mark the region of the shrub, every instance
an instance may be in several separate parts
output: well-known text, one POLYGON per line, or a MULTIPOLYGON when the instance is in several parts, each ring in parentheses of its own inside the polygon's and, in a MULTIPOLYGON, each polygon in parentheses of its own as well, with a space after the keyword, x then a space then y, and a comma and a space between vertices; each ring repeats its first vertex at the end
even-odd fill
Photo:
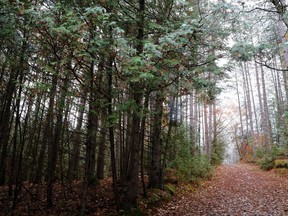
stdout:
POLYGON ((281 146, 273 145, 271 149, 271 153, 273 157, 283 157, 287 156, 287 149, 285 147, 281 146))
POLYGON ((265 170, 269 170, 273 169, 275 164, 274 162, 274 158, 272 157, 266 157, 262 158, 261 161, 260 159, 258 163, 259 163, 261 169, 265 170))
POLYGON ((265 157, 269 157, 270 156, 274 158, 283 157, 284 157, 288 156, 287 153, 288 153, 286 148, 284 146, 274 145, 273 145, 269 151, 264 147, 258 147, 256 153, 257 158, 261 159, 265 157))
POLYGON ((169 194, 174 195, 176 190, 174 186, 171 184, 168 184, 164 185, 165 192, 166 190, 169 194))
POLYGON ((265 170, 269 170, 275 168, 288 168, 288 164, 287 151, 285 147, 276 145, 273 145, 270 151, 268 153, 266 149, 264 148, 258 148, 257 151, 257 157, 261 159, 258 161, 258 165, 259 163, 261 169, 265 170))
POLYGON ((206 155, 198 155, 194 156, 190 155, 189 157, 177 157, 175 161, 173 163, 176 170, 178 176, 179 176, 184 180, 190 182, 196 182, 201 179, 207 179, 211 177, 212 175, 212 166, 209 161, 206 155))
POLYGON ((212 177, 211 176, 212 167, 206 155, 192 155, 192 140, 189 139, 189 135, 187 133, 188 130, 183 126, 179 126, 173 133, 170 138, 171 146, 173 146, 173 157, 168 157, 169 161, 168 162, 168 169, 170 168, 176 171, 176 175, 181 179, 188 182, 194 181, 198 181, 200 179, 212 177))
MULTIPOLYGON (((155 189, 150 189, 146 192, 148 192, 148 197, 147 204, 149 207, 154 206, 155 206, 163 201, 169 201, 172 197, 173 194, 165 188, 165 190, 155 189)), ((168 189, 171 189, 172 191, 173 186, 172 186, 168 189)), ((175 193, 175 188, 174 191, 175 193)), ((166 186, 167 188, 167 185, 166 186)))
POLYGON ((264 147, 261 146, 257 148, 256 153, 256 157, 260 159, 264 158, 266 155, 266 151, 264 147))
POLYGON ((224 140, 222 140, 221 138, 215 141, 213 141, 212 149, 211 162, 214 165, 218 165, 222 164, 223 160, 224 160, 225 150, 225 144, 224 140))

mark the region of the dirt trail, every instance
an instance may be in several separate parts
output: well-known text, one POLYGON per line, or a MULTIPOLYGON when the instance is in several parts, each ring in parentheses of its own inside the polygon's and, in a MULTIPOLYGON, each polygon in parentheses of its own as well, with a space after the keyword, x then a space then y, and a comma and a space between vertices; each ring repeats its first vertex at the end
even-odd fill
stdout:
POLYGON ((288 179, 286 178, 276 176, 274 173, 261 171, 258 167, 246 164, 239 164, 235 165, 227 165, 219 167, 214 178, 203 187, 199 188, 196 192, 180 197, 176 197, 172 202, 166 204, 163 208, 159 209, 156 215, 162 216, 173 215, 186 216, 190 215, 193 216, 203 215, 212 216, 223 216, 227 215, 236 216, 240 215, 251 216, 288 216, 288 179))

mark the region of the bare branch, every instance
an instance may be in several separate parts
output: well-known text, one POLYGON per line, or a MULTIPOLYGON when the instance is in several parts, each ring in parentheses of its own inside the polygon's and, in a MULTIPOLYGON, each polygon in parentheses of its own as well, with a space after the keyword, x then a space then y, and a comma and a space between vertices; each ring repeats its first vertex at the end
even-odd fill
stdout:
POLYGON ((245 11, 242 12, 247 13, 253 12, 257 10, 265 11, 266 12, 278 13, 280 13, 276 10, 269 9, 256 7, 251 10, 245 11))
POLYGON ((265 62, 265 63, 257 61, 256 59, 255 61, 256 63, 266 67, 273 70, 278 71, 283 71, 281 72, 285 71, 284 72, 288 71, 288 69, 280 69, 273 67, 269 65, 265 62))

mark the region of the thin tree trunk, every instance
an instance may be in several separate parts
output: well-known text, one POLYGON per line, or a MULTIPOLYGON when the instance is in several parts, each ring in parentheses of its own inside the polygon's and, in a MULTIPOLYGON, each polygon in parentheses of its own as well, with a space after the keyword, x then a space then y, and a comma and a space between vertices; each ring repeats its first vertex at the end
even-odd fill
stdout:
POLYGON ((141 180, 143 191, 143 196, 147 198, 147 194, 145 182, 144 173, 144 161, 145 139, 146 120, 147 118, 147 111, 149 107, 149 100, 150 92, 146 92, 144 102, 144 111, 142 120, 141 125, 141 159, 141 165, 140 163, 141 169, 141 180))
MULTIPOLYGON (((242 112, 242 108, 240 98, 239 85, 237 73, 236 74, 236 91, 237 95, 238 107, 239 114, 240 126, 241 144, 241 148, 243 144, 244 132, 243 121, 242 112)), ((238 151, 241 158, 244 156, 242 154, 241 156, 241 151, 238 151)), ((238 140, 237 137, 236 139, 238 140)))
POLYGON ((34 182, 35 183, 37 184, 41 182, 44 168, 44 163, 47 147, 52 142, 51 140, 53 137, 53 114, 55 99, 56 91, 58 80, 58 76, 54 75, 53 74, 52 81, 52 86, 50 90, 49 98, 49 102, 46 119, 45 120, 45 126, 42 139, 40 152, 38 157, 37 168, 35 175, 34 182))
MULTIPOLYGON (((168 150, 170 142, 171 135, 172 131, 173 123, 174 125, 173 115, 173 111, 175 103, 176 97, 177 96, 173 95, 171 106, 171 109, 169 113, 169 122, 168 126, 167 137, 165 141, 164 152, 163 156, 162 167, 161 169, 164 170, 164 167, 165 169, 168 154, 168 150)), ((173 161, 174 157, 175 159, 174 155, 170 157, 173 161)))
POLYGON ((208 105, 209 114, 208 121, 208 144, 209 142, 208 157, 209 161, 211 161, 212 155, 212 145, 213 141, 212 143, 213 135, 213 109, 212 105, 213 106, 211 102, 208 105))
POLYGON ((263 119, 264 121, 263 116, 263 103, 261 89, 261 84, 259 74, 259 69, 257 64, 255 61, 255 68, 256 78, 257 88, 258 98, 260 110, 260 126, 261 126, 258 130, 262 131, 262 128, 264 124, 263 119))
POLYGON ((244 84, 246 91, 246 97, 248 112, 248 120, 250 128, 250 135, 253 151, 253 157, 255 160, 256 156, 256 148, 255 141, 253 119, 253 114, 251 100, 251 94, 249 82, 248 75, 247 75, 249 72, 246 63, 243 63, 243 68, 242 66, 243 72, 243 78, 244 84))
POLYGON ((203 119, 204 123, 203 121, 204 137, 204 150, 206 154, 210 161, 210 148, 209 137, 209 133, 208 116, 208 109, 207 109, 208 107, 207 100, 204 100, 203 109, 203 119))
POLYGON ((276 100, 274 105, 276 109, 274 111, 275 126, 276 142, 278 145, 280 142, 280 133, 279 129, 281 124, 281 113, 280 102, 281 104, 279 93, 277 78, 273 69, 271 72, 275 92, 275 98, 276 100))
POLYGON ((151 142, 152 150, 151 161, 151 165, 149 179, 149 187, 163 189, 162 173, 161 164, 161 134, 162 122, 163 106, 164 98, 162 94, 163 93, 158 92, 154 95, 153 100, 154 104, 152 104, 154 116, 153 115, 152 125, 153 123, 151 134, 151 142))
MULTIPOLYGON (((132 99, 135 103, 135 107, 132 114, 131 132, 130 137, 131 155, 128 168, 128 174, 126 179, 129 185, 125 195, 124 209, 129 210, 136 205, 136 201, 138 193, 138 185, 139 163, 139 155, 141 148, 141 121, 142 103, 142 99, 143 95, 140 83, 130 83, 132 99)), ((143 41, 144 39, 144 34, 145 0, 138 0, 139 7, 138 22, 137 43, 136 47, 137 55, 143 54, 144 45, 143 41)))
MULTIPOLYGON (((113 122, 109 122, 109 132, 110 152, 110 156, 112 173, 112 177, 113 181, 112 184, 114 197, 116 204, 117 209, 119 209, 121 204, 120 201, 118 189, 117 184, 117 169, 115 151, 115 142, 114 127, 113 122)), ((108 105, 107 112, 108 110, 108 115, 111 116, 113 115, 113 63, 114 59, 110 56, 107 64, 108 76, 108 87, 107 91, 108 95, 108 105)), ((113 29, 109 28, 109 32, 110 42, 112 39, 112 30, 113 29)))
POLYGON ((88 114, 87 133, 86 149, 85 164, 85 172, 83 186, 81 205, 81 209, 80 210, 79 215, 85 215, 87 203, 88 188, 91 184, 95 183, 96 179, 94 176, 95 174, 93 168, 95 165, 91 164, 96 160, 92 158, 95 157, 96 143, 97 130, 98 126, 98 119, 97 112, 99 111, 96 105, 96 100, 94 84, 94 74, 95 76, 94 67, 94 61, 92 61, 90 67, 89 76, 87 76, 87 83, 89 83, 90 96, 89 99, 89 110, 88 114))
POLYGON ((4 103, 2 106, 3 107, 1 111, 0 122, 0 155, 1 153, 0 161, 0 185, 2 185, 5 183, 6 175, 6 163, 8 150, 8 146, 10 134, 11 124, 10 126, 11 114, 11 107, 12 105, 14 92, 16 91, 16 85, 19 74, 19 70, 13 70, 12 68, 10 77, 7 86, 4 101, 3 99, 4 103))
POLYGON ((73 180, 77 179, 79 175, 79 162, 81 139, 81 131, 83 123, 83 118, 85 109, 84 109, 86 102, 87 98, 85 92, 88 92, 85 90, 83 95, 80 100, 77 122, 77 123, 74 133, 73 131, 72 147, 71 156, 70 157, 68 171, 68 178, 70 182, 73 180))
POLYGON ((246 62, 247 75, 248 83, 251 95, 252 103, 253 108, 250 109, 253 110, 254 113, 255 125, 257 137, 257 139, 254 138, 255 146, 257 146, 255 145, 259 143, 257 141, 259 136, 259 132, 258 127, 259 129, 257 114, 256 106, 255 101, 254 92, 251 79, 249 68, 249 66, 246 62))
POLYGON ((192 92, 189 98, 190 120, 190 131, 191 149, 191 154, 194 155, 195 155, 196 151, 196 144, 197 140, 196 136, 197 130, 197 121, 194 120, 197 119, 197 105, 195 107, 195 104, 197 104, 196 98, 196 92, 192 92))
POLYGON ((67 76, 68 75, 66 75, 61 92, 60 98, 58 100, 57 107, 56 124, 55 126, 53 139, 50 140, 53 141, 49 143, 48 147, 48 151, 47 172, 47 205, 48 207, 52 207, 53 203, 53 186, 55 179, 55 174, 59 151, 60 140, 62 132, 63 120, 63 113, 65 105, 65 101, 68 89, 68 84, 69 80, 67 76))
POLYGON ((264 70, 262 65, 260 66, 262 86, 263 104, 263 123, 264 123, 263 127, 264 135, 264 139, 265 147, 267 151, 270 151, 271 145, 271 125, 269 115, 268 103, 267 98, 266 90, 266 86, 264 74, 264 70))
POLYGON ((99 145, 98 143, 99 149, 98 149, 97 166, 97 179, 104 179, 104 175, 105 159, 106 141, 107 129, 105 125, 103 125, 100 132, 101 136, 99 140, 99 145))

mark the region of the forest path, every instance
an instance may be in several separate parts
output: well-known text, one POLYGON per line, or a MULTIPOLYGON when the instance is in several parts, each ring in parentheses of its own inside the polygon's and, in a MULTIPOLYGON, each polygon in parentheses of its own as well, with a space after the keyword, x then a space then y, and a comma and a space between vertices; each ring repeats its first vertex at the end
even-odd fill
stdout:
POLYGON ((213 178, 195 192, 178 197, 175 197, 173 201, 168 203, 157 211, 156 215, 167 216, 167 215, 194 216, 202 215, 213 216, 235 215, 256 216, 281 216, 288 215, 288 179, 283 177, 276 176, 274 173, 262 171, 258 167, 247 164, 237 164, 235 165, 223 165, 218 168, 213 178))

